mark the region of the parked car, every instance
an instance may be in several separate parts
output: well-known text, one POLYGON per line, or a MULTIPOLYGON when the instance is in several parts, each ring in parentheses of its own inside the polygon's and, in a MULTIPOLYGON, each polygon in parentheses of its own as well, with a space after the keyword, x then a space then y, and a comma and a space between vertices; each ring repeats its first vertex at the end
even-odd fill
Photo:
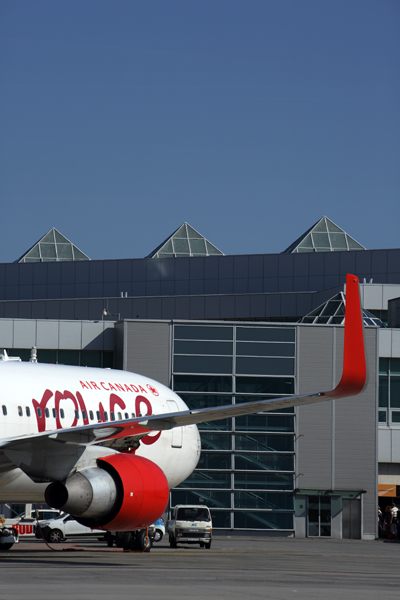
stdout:
POLYGON ((35 537, 36 523, 38 521, 58 518, 61 514, 59 510, 41 507, 37 509, 33 509, 27 513, 22 513, 14 517, 6 519, 5 523, 7 527, 11 527, 18 531, 19 537, 35 537))
POLYGON ((165 534, 165 527, 164 522, 162 518, 159 518, 154 524, 155 530, 154 541, 157 542, 161 541, 163 537, 165 534))
POLYGON ((57 543, 68 538, 87 536, 93 536, 100 539, 104 539, 105 532, 98 529, 92 529, 77 522, 74 517, 66 513, 61 513, 61 515, 57 518, 39 521, 35 534, 36 538, 45 540, 52 543, 57 543))

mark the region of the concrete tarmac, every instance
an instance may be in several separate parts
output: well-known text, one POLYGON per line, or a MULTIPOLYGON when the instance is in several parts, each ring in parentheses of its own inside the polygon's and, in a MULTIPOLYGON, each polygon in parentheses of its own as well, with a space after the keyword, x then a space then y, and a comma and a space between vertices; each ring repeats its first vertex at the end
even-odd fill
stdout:
POLYGON ((150 553, 127 553, 115 548, 107 548, 104 542, 84 540, 47 546, 41 541, 31 540, 21 541, 10 550, 0 553, 0 600, 65 600, 107 600, 120 598, 178 600, 232 600, 236 599, 305 600, 400 600, 400 543, 381 540, 371 541, 222 536, 215 536, 210 550, 188 545, 170 549, 167 538, 156 544, 150 553))

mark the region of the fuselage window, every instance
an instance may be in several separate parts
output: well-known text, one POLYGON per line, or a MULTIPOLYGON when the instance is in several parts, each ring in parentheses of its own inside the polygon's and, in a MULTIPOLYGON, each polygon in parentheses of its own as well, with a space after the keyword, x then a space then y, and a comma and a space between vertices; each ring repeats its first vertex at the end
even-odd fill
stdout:
POLYGON ((85 410, 82 410, 82 418, 85 420, 87 420, 87 414, 85 410))
POLYGON ((108 421, 108 414, 105 410, 104 413, 104 421, 108 421))
POLYGON ((53 418, 56 418, 57 416, 57 412, 55 408, 53 408, 52 411, 53 418))
POLYGON ((26 416, 29 417, 30 417, 30 409, 27 405, 26 410, 26 416))
POLYGON ((119 412, 117 413, 118 419, 118 420, 122 420, 122 416, 121 412, 119 412))
POLYGON ((19 416, 23 416, 23 411, 21 406, 18 406, 18 414, 19 416))
POLYGON ((89 411, 89 416, 90 420, 94 420, 94 415, 92 410, 89 411))
POLYGON ((42 416, 42 411, 40 407, 37 407, 37 414, 40 419, 42 416))
POLYGON ((131 414, 132 418, 135 418, 135 413, 133 413, 131 414))
POLYGON ((113 422, 115 419, 115 414, 112 410, 110 414, 110 418, 113 422))
POLYGON ((129 417, 129 415, 126 411, 124 414, 125 419, 128 419, 129 417))
POLYGON ((6 417, 7 413, 7 409, 5 405, 3 405, 2 408, 3 415, 5 415, 6 417))
POLYGON ((49 418, 49 409, 47 408, 45 408, 45 414, 46 418, 49 418))
POLYGON ((74 411, 75 417, 78 421, 79 417, 79 411, 77 410, 74 411))
POLYGON ((101 421, 101 415, 100 411, 96 411, 97 420, 100 421, 101 421))
POLYGON ((61 408, 59 412, 60 412, 60 416, 63 420, 65 416, 64 413, 64 409, 61 408))

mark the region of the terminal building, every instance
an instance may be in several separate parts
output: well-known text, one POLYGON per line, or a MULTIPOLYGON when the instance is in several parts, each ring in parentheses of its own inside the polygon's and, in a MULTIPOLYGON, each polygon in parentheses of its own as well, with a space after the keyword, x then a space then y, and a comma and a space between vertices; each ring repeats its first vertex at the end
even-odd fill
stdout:
POLYGON ((115 260, 92 260, 54 228, 12 264, 0 264, 0 347, 28 361, 33 346, 39 362, 118 368, 141 373, 169 386, 182 397, 191 409, 332 389, 341 376, 346 273, 354 273, 360 280, 369 377, 367 389, 356 398, 201 424, 202 454, 195 472, 171 493, 170 503, 206 503, 212 510, 214 531, 251 534, 370 539, 377 537, 378 500, 382 510, 400 495, 400 249, 368 250, 324 216, 282 253, 259 255, 226 255, 186 222, 146 257, 115 260))

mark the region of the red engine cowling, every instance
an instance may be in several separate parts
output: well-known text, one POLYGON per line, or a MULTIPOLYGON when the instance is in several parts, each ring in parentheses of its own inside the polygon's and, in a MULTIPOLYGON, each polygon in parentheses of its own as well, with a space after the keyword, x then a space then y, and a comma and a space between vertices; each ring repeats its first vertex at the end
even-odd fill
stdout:
POLYGON ((143 528, 155 522, 164 511, 168 503, 169 495, 169 487, 168 482, 162 470, 153 462, 145 458, 133 455, 120 453, 99 459, 105 469, 114 477, 118 476, 122 484, 123 491, 119 509, 107 524, 99 527, 107 530, 118 531, 130 531, 143 528))
POLYGON ((73 474, 64 483, 55 482, 46 489, 45 497, 48 504, 56 508, 62 509, 74 516, 78 521, 90 527, 113 531, 131 531, 144 528, 156 521, 164 511, 167 505, 169 496, 169 486, 163 471, 153 462, 145 458, 129 454, 120 453, 98 458, 97 467, 88 468, 73 474))

